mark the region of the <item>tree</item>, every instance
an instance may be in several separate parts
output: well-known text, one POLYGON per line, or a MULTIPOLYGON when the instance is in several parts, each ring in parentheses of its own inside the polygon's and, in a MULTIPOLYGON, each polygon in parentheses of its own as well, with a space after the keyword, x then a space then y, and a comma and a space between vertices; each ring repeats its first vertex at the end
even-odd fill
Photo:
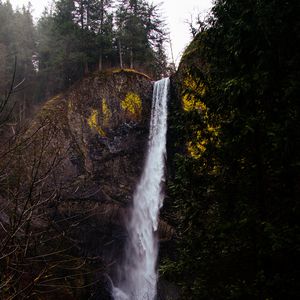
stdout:
POLYGON ((2 24, 0 31, 0 58, 2 61, 0 74, 1 78, 0 89, 0 95, 4 95, 9 88, 11 76, 16 69, 15 78, 15 82, 19 83, 23 81, 23 85, 19 87, 19 93, 11 95, 12 100, 15 104, 13 114, 14 120, 17 124, 23 121, 30 114, 26 112, 33 106, 34 84, 36 73, 34 63, 34 59, 36 52, 35 27, 34 29, 31 13, 31 7, 29 4, 27 8, 24 7, 20 10, 14 12, 10 3, 6 2, 4 3, 0 3, 0 20, 2 24), (15 67, 15 56, 17 56, 17 64, 15 67))
POLYGON ((156 65, 156 60, 160 58, 160 63, 165 64, 165 55, 164 46, 165 38, 164 23, 161 18, 158 11, 158 7, 152 4, 148 4, 146 1, 140 0, 133 1, 125 0, 120 1, 119 7, 116 13, 117 35, 120 60, 120 65, 122 65, 124 60, 123 55, 130 68, 132 68, 136 65, 144 65, 146 61, 146 69, 150 68, 150 65, 156 65))
POLYGON ((299 227, 296 221, 298 217, 297 195, 299 175, 299 105, 298 96, 300 85, 295 65, 299 65, 299 22, 296 17, 300 9, 298 1, 225 1, 219 0, 213 7, 213 14, 184 54, 176 84, 178 91, 176 109, 174 102, 170 119, 171 127, 170 134, 173 175, 170 179, 169 192, 176 205, 174 209, 179 232, 177 259, 166 264, 171 268, 170 276, 177 274, 178 283, 183 287, 183 299, 296 299, 299 293, 296 285, 298 270, 295 265, 299 242, 297 235, 299 227))
POLYGON ((121 68, 128 66, 139 68, 158 77, 166 72, 166 57, 164 47, 165 38, 164 23, 159 14, 158 6, 148 4, 145 0, 131 1, 125 0, 120 2, 113 8, 113 1, 103 0, 60 0, 56 2, 54 12, 45 12, 39 21, 37 26, 38 36, 38 44, 37 59, 39 67, 39 80, 37 97, 44 98, 64 89, 93 69, 103 70, 103 67, 116 67, 118 59, 121 68))
MULTIPOLYGON (((23 126, 11 137, 1 135, 0 158, 0 234, 1 241, 0 250, 0 280, 1 284, 0 295, 1 299, 9 299, 45 297, 69 297, 79 299, 86 298, 88 293, 85 289, 95 283, 93 276, 95 272, 92 267, 88 265, 87 258, 82 258, 80 247, 80 241, 74 239, 75 234, 73 230, 80 232, 77 226, 90 217, 89 212, 83 211, 82 215, 66 217, 60 215, 57 208, 62 190, 59 174, 63 174, 61 167, 62 161, 68 150, 58 143, 56 138, 61 132, 61 128, 55 124, 55 118, 51 119, 44 110, 44 117, 31 124, 30 128, 23 126)), ((0 131, 5 124, 9 116, 6 110, 10 97, 15 89, 16 68, 11 81, 11 87, 5 99, 0 98, 0 131)))
POLYGON ((40 86, 42 91, 47 91, 45 97, 49 96, 68 87, 72 83, 77 80, 83 75, 86 62, 85 53, 82 53, 81 48, 83 47, 81 42, 82 34, 80 30, 74 21, 74 16, 75 6, 73 1, 69 0, 62 0, 56 3, 55 11, 50 13, 46 10, 38 23, 38 37, 39 41, 38 54, 40 86), (42 86, 47 83, 46 87, 42 86))
POLYGON ((100 72, 103 67, 103 56, 109 55, 111 56, 113 45, 113 15, 110 11, 113 5, 112 1, 106 0, 99 0, 96 4, 92 12, 91 18, 94 26, 92 28, 95 33, 96 31, 96 42, 99 48, 99 59, 98 68, 100 72))

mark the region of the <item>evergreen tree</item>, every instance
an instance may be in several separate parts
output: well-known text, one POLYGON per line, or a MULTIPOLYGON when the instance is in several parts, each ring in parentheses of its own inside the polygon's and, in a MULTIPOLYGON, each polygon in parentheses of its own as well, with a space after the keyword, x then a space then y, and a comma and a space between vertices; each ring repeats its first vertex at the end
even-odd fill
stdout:
POLYGON ((116 15, 117 34, 120 62, 121 68, 124 62, 131 68, 141 65, 146 69, 151 69, 151 65, 156 65, 156 59, 160 59, 160 63, 166 65, 163 45, 165 40, 165 36, 164 23, 159 15, 158 7, 151 4, 143 0, 121 0, 116 15))
POLYGON ((96 43, 98 47, 99 54, 99 58, 98 69, 101 71, 103 67, 103 56, 106 61, 113 60, 113 40, 114 36, 113 27, 113 17, 112 8, 113 2, 109 0, 98 0, 95 5, 91 15, 92 23, 92 29, 96 34, 96 43))
POLYGON ((43 14, 37 25, 38 33, 39 90, 36 97, 44 98, 67 87, 88 72, 97 69, 101 71, 104 67, 116 67, 118 59, 120 67, 136 67, 155 76, 159 76, 165 72, 166 58, 164 50, 164 43, 165 39, 164 24, 159 15, 158 7, 149 4, 143 0, 131 1, 123 0, 113 7, 113 1, 103 0, 60 0, 55 3, 54 12, 43 14))
POLYGON ((13 21, 14 13, 10 2, 3 2, 5 3, 0 2, 0 20, 1 24, 0 31, 0 58, 2 62, 0 70, 0 77, 1 75, 0 86, 1 94, 4 94, 6 88, 8 88, 8 84, 10 80, 10 77, 13 72, 13 60, 15 53, 15 49, 13 45, 13 41, 15 37, 13 26, 13 21))
POLYGON ((0 85, 0 95, 4 95, 11 84, 12 77, 15 72, 15 85, 18 85, 19 89, 14 89, 13 94, 11 97, 12 103, 14 102, 14 117, 16 122, 18 123, 26 117, 26 111, 28 107, 32 106, 36 72, 34 64, 36 53, 35 29, 33 23, 30 4, 25 9, 24 5, 21 10, 13 11, 12 7, 9 1, 0 4, 0 20, 1 24, 0 33, 0 60, 2 61, 0 73, 1 80, 0 85))
POLYGON ((215 4, 211 18, 186 51, 180 68, 177 85, 179 96, 177 103, 171 102, 170 137, 174 142, 170 148, 174 171, 169 187, 170 196, 175 199, 176 223, 179 237, 177 259, 168 263, 171 268, 170 276, 177 274, 178 283, 183 287, 183 299, 299 299, 299 289, 297 285, 299 270, 296 263, 299 252, 298 224, 299 214, 298 198, 299 182, 299 89, 299 18, 300 6, 298 1, 258 1, 218 0, 215 4))

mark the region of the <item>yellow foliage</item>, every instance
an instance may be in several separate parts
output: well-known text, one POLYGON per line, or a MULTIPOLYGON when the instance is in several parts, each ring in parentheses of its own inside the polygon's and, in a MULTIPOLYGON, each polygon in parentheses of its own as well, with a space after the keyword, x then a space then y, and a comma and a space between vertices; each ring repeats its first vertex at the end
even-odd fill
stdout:
POLYGON ((202 97, 205 95, 206 89, 203 83, 201 82, 197 82, 192 76, 188 74, 185 78, 184 81, 184 86, 188 88, 195 93, 202 97))
POLYGON ((195 110, 200 111, 203 117, 203 122, 201 131, 194 128, 193 139, 187 142, 187 150, 190 156, 196 159, 200 158, 206 150, 209 142, 218 145, 218 137, 220 128, 212 125, 211 124, 214 117, 213 115, 209 114, 209 109, 203 101, 206 92, 206 88, 204 84, 189 74, 187 74, 183 80, 182 105, 183 109, 187 112, 195 110))
POLYGON ((207 128, 208 132, 211 133, 212 137, 213 138, 218 137, 220 128, 220 126, 216 127, 213 126, 209 124, 208 123, 207 128))
POLYGON ((93 109, 91 114, 87 121, 91 129, 95 129, 101 137, 106 135, 103 129, 99 126, 98 121, 98 114, 99 114, 97 110, 95 109, 93 109))
POLYGON ((198 143, 194 143, 190 141, 189 143, 188 141, 187 147, 189 155, 196 159, 199 159, 204 152, 206 151, 206 147, 204 146, 206 145, 205 141, 202 141, 198 143))
POLYGON ((142 104, 141 99, 138 95, 132 92, 129 92, 123 101, 121 101, 121 108, 128 113, 133 117, 136 119, 139 119, 141 115, 142 108, 142 104))
POLYGON ((207 109, 206 105, 200 100, 204 97, 206 90, 204 84, 200 82, 200 83, 195 80, 192 76, 188 74, 183 81, 183 89, 184 91, 182 97, 182 104, 185 111, 200 110, 205 113, 207 109))
POLYGON ((182 98, 182 102, 184 110, 187 111, 197 110, 201 110, 202 113, 206 114, 207 108, 205 104, 194 96, 193 94, 185 94, 182 98))
POLYGON ((206 133, 204 137, 202 133, 199 129, 196 133, 195 138, 193 141, 189 141, 187 144, 187 150, 190 156, 196 159, 199 159, 206 150, 207 149, 207 145, 209 142, 213 143, 218 146, 219 144, 218 136, 220 127, 214 127, 208 124, 207 123, 207 127, 205 129, 206 133))
POLYGON ((103 125, 106 126, 108 126, 111 118, 112 114, 107 103, 106 99, 104 98, 103 97, 102 104, 103 121, 103 125))
POLYGON ((208 139, 203 137, 201 131, 198 130, 196 133, 196 141, 189 141, 187 144, 187 148, 188 152, 192 157, 196 159, 200 158, 202 154, 206 151, 206 146, 208 143, 208 139))

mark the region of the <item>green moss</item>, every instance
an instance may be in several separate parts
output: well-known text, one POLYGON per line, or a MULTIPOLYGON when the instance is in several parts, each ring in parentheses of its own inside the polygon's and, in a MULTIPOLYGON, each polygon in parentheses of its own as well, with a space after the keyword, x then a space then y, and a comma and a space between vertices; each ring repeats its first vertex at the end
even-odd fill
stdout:
POLYGON ((38 113, 37 118, 39 119, 40 123, 45 125, 46 122, 55 123, 56 128, 57 127, 61 126, 62 127, 66 126, 66 118, 65 118, 67 110, 67 103, 62 96, 63 95, 56 95, 56 96, 48 100, 42 107, 38 113))
POLYGON ((125 72, 126 73, 131 73, 141 75, 151 80, 151 78, 146 74, 138 71, 134 69, 124 68, 126 69, 116 69, 111 72, 114 74, 125 72))
POLYGON ((135 119, 139 119, 141 116, 142 108, 142 104, 140 96, 132 92, 129 92, 123 101, 121 101, 121 108, 132 117, 135 119))
POLYGON ((99 126, 98 122, 98 118, 99 112, 95 109, 93 109, 90 116, 87 120, 88 124, 89 125, 91 129, 95 129, 100 136, 106 136, 106 135, 103 129, 99 126))

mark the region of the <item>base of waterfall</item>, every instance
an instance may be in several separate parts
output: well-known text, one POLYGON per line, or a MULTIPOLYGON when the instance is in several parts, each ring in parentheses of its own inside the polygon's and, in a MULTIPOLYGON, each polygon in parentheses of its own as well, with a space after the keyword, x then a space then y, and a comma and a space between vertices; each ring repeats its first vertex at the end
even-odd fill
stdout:
POLYGON ((129 296, 125 294, 122 290, 116 287, 113 287, 112 290, 112 295, 114 300, 130 300, 129 296))
MULTIPOLYGON (((148 295, 148 294, 137 296, 133 296, 131 295, 129 296, 124 292, 120 289, 116 287, 113 287, 112 294, 113 299, 116 300, 146 300, 151 299, 151 300, 155 298, 155 296, 148 295)), ((156 292, 155 293, 156 295, 156 292)))
POLYGON ((140 282, 134 282, 137 284, 132 284, 132 281, 120 283, 119 287, 112 286, 111 294, 114 300, 152 300, 156 299, 157 289, 156 278, 152 282, 148 282, 146 278, 142 277, 141 277, 139 281, 140 282))

